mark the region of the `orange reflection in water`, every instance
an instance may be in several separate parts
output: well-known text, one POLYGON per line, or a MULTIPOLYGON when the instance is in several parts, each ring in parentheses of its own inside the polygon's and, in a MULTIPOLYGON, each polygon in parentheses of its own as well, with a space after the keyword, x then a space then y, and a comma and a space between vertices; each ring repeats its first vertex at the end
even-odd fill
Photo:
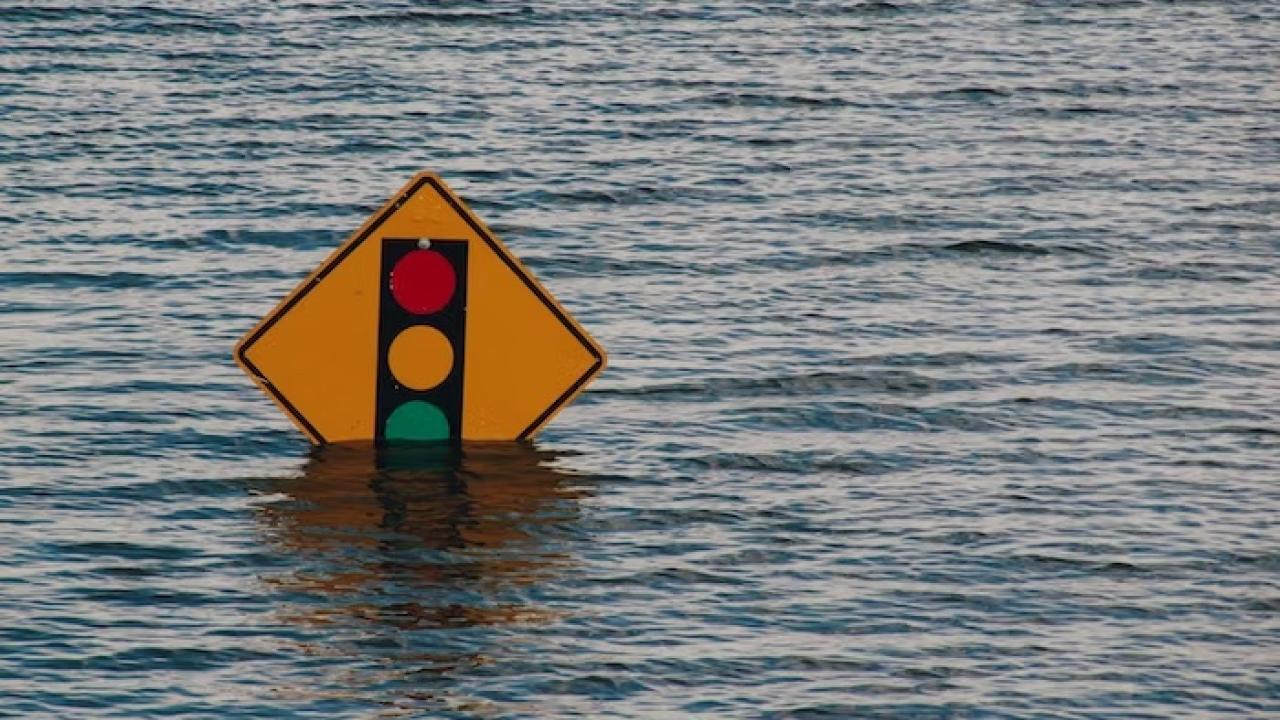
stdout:
POLYGON ((529 599, 538 582, 565 571, 574 563, 556 538, 572 532, 585 480, 551 467, 556 457, 526 444, 484 444, 456 450, 416 448, 377 451, 370 446, 330 446, 316 450, 299 477, 272 482, 269 488, 283 499, 261 506, 260 517, 267 540, 289 564, 266 578, 285 601, 280 613, 288 622, 315 630, 333 628, 332 641, 304 649, 318 654, 385 653, 379 646, 394 647, 397 664, 416 658, 414 672, 486 663, 483 642, 444 653, 412 631, 545 622, 557 616, 529 599))

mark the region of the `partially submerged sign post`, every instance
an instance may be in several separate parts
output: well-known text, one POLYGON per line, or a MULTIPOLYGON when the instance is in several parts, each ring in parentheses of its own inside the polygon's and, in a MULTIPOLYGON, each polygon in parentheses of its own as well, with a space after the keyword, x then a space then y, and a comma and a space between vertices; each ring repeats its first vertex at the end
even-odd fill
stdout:
POLYGON ((576 396, 605 366, 605 352, 435 173, 422 173, 412 179, 236 345, 235 358, 244 370, 316 444, 364 440, 378 441, 519 440, 531 437, 576 396))

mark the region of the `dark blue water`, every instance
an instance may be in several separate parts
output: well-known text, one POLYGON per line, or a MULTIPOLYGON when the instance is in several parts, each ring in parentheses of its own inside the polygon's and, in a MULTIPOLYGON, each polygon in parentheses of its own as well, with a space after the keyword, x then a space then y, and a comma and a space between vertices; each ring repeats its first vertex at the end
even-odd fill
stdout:
POLYGON ((1280 5, 1269 2, 1015 2, 431 3, 226 0, 206 3, 0 2, 0 712, 19 717, 622 717, 1187 718, 1280 716, 1280 5), (462 459, 335 449, 316 451, 231 363, 231 344, 416 170, 438 169, 611 352, 609 371, 531 446, 469 448, 462 459))

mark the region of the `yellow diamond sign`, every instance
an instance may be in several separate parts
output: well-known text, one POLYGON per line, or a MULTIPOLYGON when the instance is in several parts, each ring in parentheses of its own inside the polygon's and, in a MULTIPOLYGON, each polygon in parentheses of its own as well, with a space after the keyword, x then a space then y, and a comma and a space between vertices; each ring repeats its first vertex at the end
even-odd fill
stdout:
POLYGON ((238 343, 234 354, 239 365, 316 444, 366 440, 379 441, 521 440, 536 433, 604 368, 606 353, 435 173, 422 173, 413 178, 238 343))

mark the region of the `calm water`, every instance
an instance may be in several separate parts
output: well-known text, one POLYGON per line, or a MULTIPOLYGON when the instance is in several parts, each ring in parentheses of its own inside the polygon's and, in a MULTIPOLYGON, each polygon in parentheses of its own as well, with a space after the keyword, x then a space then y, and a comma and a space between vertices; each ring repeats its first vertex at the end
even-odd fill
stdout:
POLYGON ((1280 715, 1280 7, 1272 2, 740 2, 665 4, 305 2, 58 2, 0 2, 0 676, 0 712, 20 717, 1259 717, 1280 715), (611 352, 611 369, 531 447, 469 448, 462 459, 337 449, 316 452, 231 363, 231 344, 416 170, 439 169, 611 352))

